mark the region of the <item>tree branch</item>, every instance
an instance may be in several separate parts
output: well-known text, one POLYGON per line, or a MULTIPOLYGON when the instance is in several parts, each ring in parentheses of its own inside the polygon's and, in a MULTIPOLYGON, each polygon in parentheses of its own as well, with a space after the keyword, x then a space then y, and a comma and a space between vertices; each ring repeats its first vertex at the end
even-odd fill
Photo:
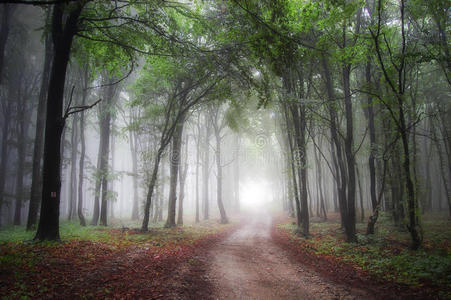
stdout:
POLYGON ((97 105, 97 104, 101 102, 102 99, 97 100, 97 101, 90 105, 82 106, 77 106, 68 108, 68 109, 65 114, 63 118, 66 119, 71 115, 77 113, 90 109, 97 105))

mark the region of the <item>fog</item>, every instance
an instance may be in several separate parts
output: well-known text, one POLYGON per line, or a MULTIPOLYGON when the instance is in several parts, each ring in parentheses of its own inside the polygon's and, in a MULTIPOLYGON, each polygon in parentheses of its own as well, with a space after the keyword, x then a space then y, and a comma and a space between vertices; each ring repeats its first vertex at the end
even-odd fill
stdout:
MULTIPOLYGON (((148 27, 134 40, 123 40, 128 45, 102 40, 99 31, 86 35, 80 29, 73 39, 62 89, 49 87, 58 75, 44 65, 47 51, 49 61, 56 61, 51 43, 45 42, 50 32, 45 28, 47 10, 27 5, 12 5, 13 10, 2 9, 8 18, 1 86, 2 112, 1 116, 2 140, 0 226, 25 225, 34 229, 47 209, 59 220, 92 224, 141 227, 144 231, 149 226, 173 226, 210 219, 224 223, 241 218, 247 213, 285 214, 296 218, 296 223, 308 235, 308 220, 326 220, 329 213, 339 213, 348 234, 355 234, 355 222, 376 222, 380 210, 389 215, 393 223, 410 227, 420 226, 414 214, 438 213, 445 217, 450 204, 449 181, 449 86, 437 60, 430 66, 411 62, 406 95, 390 92, 390 78, 384 78, 383 64, 356 62, 350 75, 341 69, 340 61, 310 53, 313 58, 294 64, 268 61, 268 56, 250 60, 252 49, 237 43, 233 52, 224 46, 216 52, 211 50, 219 43, 210 35, 201 32, 194 40, 192 31, 177 28, 180 41, 148 27), (47 113, 38 107, 50 98, 47 109, 58 106, 60 110, 47 113), (368 85, 380 86, 382 81, 385 87, 368 91, 368 85), (62 97, 51 98, 59 90, 62 97)), ((208 20, 231 25, 214 14, 228 11, 220 4, 212 3, 199 10, 208 20)), ((387 27, 400 27, 401 22, 387 21, 387 27)), ((139 10, 133 10, 130 18, 139 18, 139 10)), ((169 30, 170 26, 162 25, 160 30, 169 30)), ((372 17, 365 12, 364 18, 372 17)))

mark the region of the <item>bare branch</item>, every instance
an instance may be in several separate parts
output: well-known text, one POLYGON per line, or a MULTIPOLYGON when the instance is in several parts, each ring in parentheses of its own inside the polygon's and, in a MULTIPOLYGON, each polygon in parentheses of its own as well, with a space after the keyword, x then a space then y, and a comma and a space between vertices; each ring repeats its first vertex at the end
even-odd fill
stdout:
POLYGON ((70 107, 66 113, 65 112, 64 119, 66 119, 71 115, 77 113, 82 112, 86 110, 90 109, 97 105, 97 104, 101 102, 102 99, 97 100, 97 101, 90 105, 82 106, 70 107))
POLYGON ((73 85, 71 91, 69 101, 65 110, 65 112, 63 118, 63 119, 67 119, 68 115, 68 113, 69 113, 73 98, 74 88, 75 90, 75 85, 73 85))

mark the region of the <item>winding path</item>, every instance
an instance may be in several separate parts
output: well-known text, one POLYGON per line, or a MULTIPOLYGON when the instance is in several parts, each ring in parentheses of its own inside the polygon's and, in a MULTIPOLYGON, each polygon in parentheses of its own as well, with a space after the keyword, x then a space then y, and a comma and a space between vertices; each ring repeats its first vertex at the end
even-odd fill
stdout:
POLYGON ((290 261, 285 252, 272 241, 270 233, 271 219, 269 215, 261 214, 249 216, 252 220, 210 251, 207 273, 205 277, 209 285, 213 287, 213 299, 373 299, 370 295, 362 289, 353 289, 349 287, 337 284, 323 278, 312 270, 307 269, 295 262, 290 261))

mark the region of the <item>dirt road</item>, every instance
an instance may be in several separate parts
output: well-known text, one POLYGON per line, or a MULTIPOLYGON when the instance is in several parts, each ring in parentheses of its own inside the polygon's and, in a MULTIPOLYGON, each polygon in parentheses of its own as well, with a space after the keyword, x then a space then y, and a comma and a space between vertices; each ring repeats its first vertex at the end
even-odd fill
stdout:
POLYGON ((210 253, 208 266, 205 278, 213 289, 213 298, 218 299, 373 299, 364 290, 351 289, 351 288, 333 283, 321 277, 312 270, 307 269, 295 262, 290 261, 285 252, 272 241, 270 234, 271 219, 268 214, 250 215, 251 221, 237 231, 224 241, 212 249, 210 253))

